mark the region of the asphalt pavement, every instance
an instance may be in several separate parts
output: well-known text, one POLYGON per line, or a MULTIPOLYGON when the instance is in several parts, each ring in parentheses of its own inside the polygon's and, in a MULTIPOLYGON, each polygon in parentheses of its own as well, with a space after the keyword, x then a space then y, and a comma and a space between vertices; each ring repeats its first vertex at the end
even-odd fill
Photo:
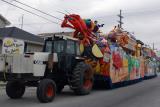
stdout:
POLYGON ((111 90, 105 90, 103 89, 95 90, 94 89, 90 95, 82 96, 77 96, 67 87, 65 87, 65 88, 61 94, 57 95, 54 101, 50 103, 46 103, 44 104, 39 102, 36 97, 36 88, 27 88, 25 94, 22 99, 15 100, 8 98, 8 97, 5 92, 5 88, 1 86, 0 89, 0 107, 160 107, 160 77, 158 77, 156 78, 137 83, 136 84, 123 87, 111 90))

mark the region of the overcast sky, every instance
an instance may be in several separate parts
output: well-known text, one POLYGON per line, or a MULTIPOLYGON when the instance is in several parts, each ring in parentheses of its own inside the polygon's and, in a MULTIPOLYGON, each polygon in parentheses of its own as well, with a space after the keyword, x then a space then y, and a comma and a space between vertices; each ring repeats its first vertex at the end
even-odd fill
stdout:
MULTIPOLYGON (((98 22, 100 23, 104 23, 105 25, 103 29, 102 29, 104 33, 106 33, 110 31, 116 24, 117 26, 117 20, 119 20, 117 16, 118 13, 119 15, 119 10, 122 9, 123 11, 123 16, 125 17, 123 21, 124 23, 123 28, 131 32, 134 32, 136 37, 137 38, 141 40, 150 45, 154 42, 156 48, 160 49, 160 0, 17 0, 36 8, 37 8, 53 15, 59 18, 63 19, 63 14, 57 12, 55 11, 60 11, 64 13, 75 13, 81 15, 82 18, 89 18, 100 21, 98 22)), ((1 14, 7 18, 12 24, 12 26, 15 26, 20 27, 22 16, 23 14, 24 16, 24 24, 23 29, 32 33, 36 34, 40 33, 55 32, 60 32, 69 30, 67 29, 63 29, 59 27, 61 26, 40 18, 24 11, 16 8, 5 3, 4 3, 0 0, 0 14, 1 14)), ((53 18, 39 13, 33 10, 21 5, 17 3, 13 0, 5 0, 11 3, 15 4, 35 13, 43 16, 47 18, 56 22, 61 23, 59 20, 53 18)))

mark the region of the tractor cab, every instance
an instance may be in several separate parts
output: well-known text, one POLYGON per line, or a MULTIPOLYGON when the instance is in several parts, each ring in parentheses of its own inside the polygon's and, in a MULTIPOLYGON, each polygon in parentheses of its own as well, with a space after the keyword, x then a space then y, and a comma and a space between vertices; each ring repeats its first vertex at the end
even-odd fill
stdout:
POLYGON ((44 47, 43 51, 45 52, 56 53, 61 54, 59 53, 67 54, 76 55, 80 55, 79 47, 79 43, 78 39, 67 36, 61 35, 53 35, 55 36, 46 38, 44 47))
POLYGON ((56 82, 58 82, 58 84, 68 84, 68 77, 69 79, 71 74, 72 76, 72 72, 77 63, 77 59, 76 58, 80 56, 80 52, 79 43, 78 39, 73 38, 68 36, 60 35, 54 35, 53 37, 49 37, 45 39, 45 44, 43 50, 43 52, 48 52, 53 55, 53 59, 54 59, 53 63, 54 63, 52 68, 53 68, 52 70, 54 73, 52 77, 53 77, 56 82), (54 60, 57 59, 56 61, 54 60))

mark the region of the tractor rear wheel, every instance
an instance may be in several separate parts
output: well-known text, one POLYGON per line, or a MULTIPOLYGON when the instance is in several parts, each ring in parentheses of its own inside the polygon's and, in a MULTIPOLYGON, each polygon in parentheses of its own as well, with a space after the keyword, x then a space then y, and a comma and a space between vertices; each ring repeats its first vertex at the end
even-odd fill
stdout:
POLYGON ((17 81, 9 81, 8 83, 7 81, 6 89, 6 93, 9 97, 13 99, 17 99, 21 98, 24 94, 25 90, 25 87, 24 83, 17 81))
POLYGON ((73 74, 71 80, 71 89, 73 89, 76 94, 80 95, 84 95, 89 94, 92 89, 93 83, 93 70, 91 66, 87 64, 83 63, 85 62, 82 62, 78 63, 74 69, 73 74))
POLYGON ((45 103, 53 101, 54 98, 56 94, 56 86, 54 81, 50 79, 45 79, 41 80, 37 88, 37 97, 40 102, 45 103))

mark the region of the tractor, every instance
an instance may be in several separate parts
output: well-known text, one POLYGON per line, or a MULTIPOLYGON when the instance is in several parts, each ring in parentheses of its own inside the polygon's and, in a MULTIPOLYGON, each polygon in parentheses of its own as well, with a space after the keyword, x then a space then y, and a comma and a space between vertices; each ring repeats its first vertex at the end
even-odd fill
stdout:
POLYGON ((6 93, 9 97, 13 99, 17 99, 21 98, 24 94, 26 86, 27 87, 37 87, 37 97, 40 102, 45 103, 53 101, 53 100, 58 92, 59 94, 63 89, 65 85, 69 85, 70 89, 71 89, 78 95, 85 95, 89 94, 92 89, 93 83, 93 79, 94 71, 91 65, 86 63, 87 56, 82 55, 80 51, 80 42, 78 39, 63 35, 55 35, 45 38, 45 46, 44 44, 43 52, 27 53, 23 54, 1 54, 0 57, 0 80, 3 81, 7 81, 6 88, 6 93))

